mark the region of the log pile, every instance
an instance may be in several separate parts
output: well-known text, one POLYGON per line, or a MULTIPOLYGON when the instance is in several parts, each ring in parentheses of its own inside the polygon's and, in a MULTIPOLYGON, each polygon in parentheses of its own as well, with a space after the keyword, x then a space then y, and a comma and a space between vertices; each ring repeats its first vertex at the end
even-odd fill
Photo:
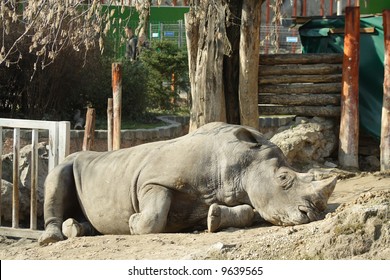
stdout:
POLYGON ((342 54, 274 54, 260 56, 259 75, 259 115, 292 115, 307 116, 330 117, 340 117, 340 100, 342 73, 342 62, 343 58, 342 54))

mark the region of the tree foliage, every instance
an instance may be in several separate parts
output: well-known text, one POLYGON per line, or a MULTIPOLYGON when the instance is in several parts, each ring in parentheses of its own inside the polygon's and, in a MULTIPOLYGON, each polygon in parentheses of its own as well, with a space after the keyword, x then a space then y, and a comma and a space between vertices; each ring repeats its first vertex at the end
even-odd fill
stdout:
POLYGON ((177 47, 177 45, 170 42, 163 41, 154 43, 152 48, 144 50, 141 54, 140 59, 148 70, 148 96, 149 108, 154 108, 164 110, 173 110, 177 104, 178 92, 181 90, 188 91, 188 76, 187 53, 177 47))

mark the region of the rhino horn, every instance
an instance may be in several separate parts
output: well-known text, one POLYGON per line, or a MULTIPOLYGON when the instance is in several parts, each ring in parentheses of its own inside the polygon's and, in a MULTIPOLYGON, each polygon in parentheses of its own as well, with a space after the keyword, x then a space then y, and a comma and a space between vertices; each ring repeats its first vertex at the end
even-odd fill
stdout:
POLYGON ((327 202, 333 191, 335 187, 337 181, 337 177, 332 177, 319 181, 313 181, 312 184, 314 190, 315 196, 318 199, 315 199, 316 203, 315 203, 319 210, 323 211, 327 206, 327 202))

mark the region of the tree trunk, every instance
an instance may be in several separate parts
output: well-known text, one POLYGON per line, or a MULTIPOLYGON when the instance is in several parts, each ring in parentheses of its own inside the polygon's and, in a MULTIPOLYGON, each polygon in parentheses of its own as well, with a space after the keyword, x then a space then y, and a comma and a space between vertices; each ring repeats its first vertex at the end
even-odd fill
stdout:
POLYGON ((192 0, 190 12, 186 16, 187 45, 188 49, 192 104, 191 109, 190 132, 207 123, 215 121, 249 125, 258 128, 258 111, 257 107, 258 91, 258 78, 260 11, 261 4, 265 1, 241 0, 192 0))
MULTIPOLYGON (((136 3, 136 8, 139 14, 139 22, 137 27, 135 31, 135 35, 139 38, 144 35, 147 37, 147 27, 149 26, 150 12, 151 0, 146 0, 141 3, 136 3)), ((137 46, 140 50, 141 45, 141 41, 139 40, 138 39, 137 46)))
MULTIPOLYGON (((226 40, 225 16, 227 9, 225 1, 211 0, 213 1, 201 0, 198 12, 191 15, 198 17, 193 20, 199 22, 196 62, 195 66, 192 65, 190 71, 195 71, 190 74, 192 77, 191 82, 192 104, 190 122, 190 132, 207 123, 214 121, 226 121, 225 101, 223 79, 223 62, 226 40)), ((189 51, 190 60, 194 58, 194 50, 192 47, 189 51)), ((196 41, 189 43, 192 45, 196 44, 196 41)))
POLYGON ((239 91, 240 113, 240 118, 241 124, 253 127, 257 129, 259 128, 259 117, 257 100, 258 98, 258 61, 260 46, 260 35, 261 1, 243 0, 242 8, 241 27, 240 50, 240 76, 239 91))
POLYGON ((238 93, 239 89, 239 76, 240 62, 239 58, 240 44, 240 30, 242 7, 243 0, 238 0, 229 2, 229 11, 230 11, 227 23, 227 36, 231 46, 229 54, 224 56, 224 62, 223 75, 225 90, 226 114, 227 122, 233 124, 240 124, 240 110, 238 93))

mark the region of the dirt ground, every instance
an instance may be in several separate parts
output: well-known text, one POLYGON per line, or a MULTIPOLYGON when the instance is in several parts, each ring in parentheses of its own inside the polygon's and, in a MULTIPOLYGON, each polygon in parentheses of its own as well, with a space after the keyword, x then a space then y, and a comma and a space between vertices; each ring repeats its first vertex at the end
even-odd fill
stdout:
POLYGON ((262 224, 246 229, 238 229, 232 228, 216 233, 201 232, 168 234, 155 234, 135 236, 126 235, 85 237, 74 238, 42 247, 34 240, 0 237, 0 260, 13 259, 55 260, 78 259, 105 260, 110 259, 181 259, 193 260, 206 259, 242 259, 246 260, 257 259, 299 259, 385 259, 390 260, 390 174, 376 173, 362 173, 352 176, 341 176, 334 192, 329 202, 328 212, 322 220, 304 225, 289 227, 282 227, 262 224))

